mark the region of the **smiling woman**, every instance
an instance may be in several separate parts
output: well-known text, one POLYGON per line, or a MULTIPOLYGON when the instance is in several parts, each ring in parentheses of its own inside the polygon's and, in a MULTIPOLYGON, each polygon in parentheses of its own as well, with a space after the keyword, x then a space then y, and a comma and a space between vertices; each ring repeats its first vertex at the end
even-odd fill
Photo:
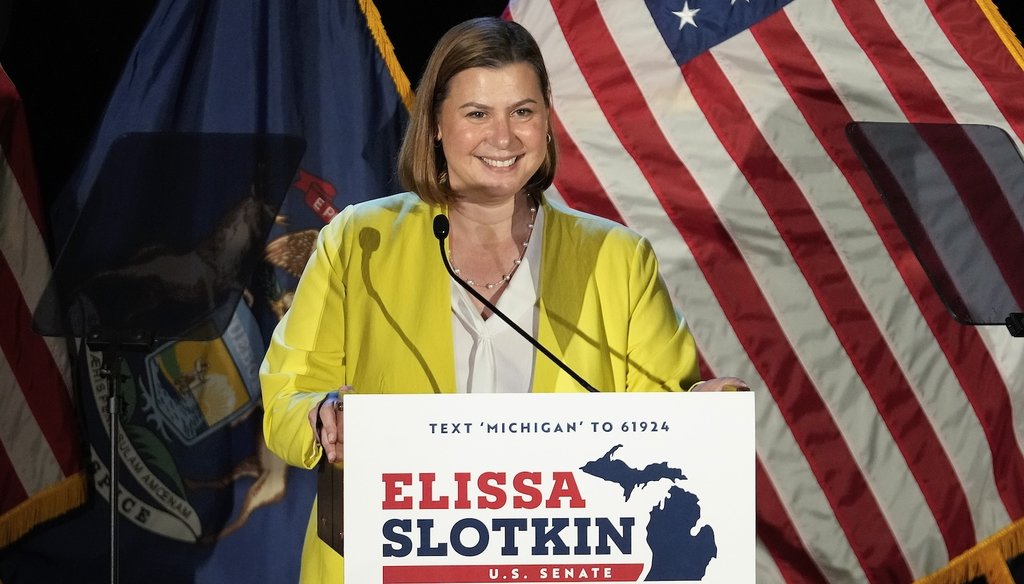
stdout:
MULTIPOLYGON (((427 201, 448 204, 451 228, 450 255, 458 273, 490 301, 497 302, 523 264, 537 219, 539 192, 551 185, 558 154, 549 132, 550 82, 538 47, 523 27, 491 19, 477 19, 455 26, 438 44, 426 68, 400 160, 399 172, 404 184, 427 201)), ((474 345, 472 341, 459 333, 483 330, 488 311, 476 298, 462 299, 457 299, 466 326, 456 330, 456 343, 474 345)))
POLYGON ((509 201, 519 192, 544 161, 548 131, 546 99, 534 70, 527 64, 513 64, 495 69, 476 67, 462 71, 451 79, 448 97, 442 102, 436 139, 441 145, 447 165, 449 187, 460 199, 479 203, 509 201))
MULTIPOLYGON (((293 305, 275 330, 262 370, 265 437, 270 448, 291 464, 311 468, 324 456, 331 462, 341 461, 344 418, 341 399, 345 393, 508 393, 584 391, 577 379, 536 354, 533 347, 449 277, 438 257, 433 225, 437 215, 447 215, 450 231, 445 252, 459 275, 590 384, 609 391, 680 391, 697 381, 696 351, 690 332, 674 311, 649 242, 621 225, 563 207, 544 198, 556 171, 557 147, 550 131, 550 92, 548 75, 535 40, 521 25, 492 17, 459 23, 440 40, 428 62, 399 157, 400 177, 408 192, 347 207, 322 231, 294 296, 293 305)), ((341 582, 343 559, 317 537, 313 521, 305 539, 302 582, 341 582)), ((701 390, 720 389, 724 379, 703 383, 701 390)))

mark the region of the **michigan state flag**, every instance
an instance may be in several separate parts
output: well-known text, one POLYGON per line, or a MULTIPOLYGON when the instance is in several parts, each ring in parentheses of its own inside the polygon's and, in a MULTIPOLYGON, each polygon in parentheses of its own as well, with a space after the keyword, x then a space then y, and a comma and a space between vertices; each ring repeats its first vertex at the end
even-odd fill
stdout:
MULTIPOLYGON (((304 137, 308 146, 266 246, 265 256, 223 336, 215 341, 169 343, 127 357, 123 370, 119 493, 121 578, 127 582, 284 582, 297 580, 301 543, 316 487, 313 474, 284 466, 263 444, 258 368, 271 329, 286 309, 319 229, 347 204, 397 192, 394 164, 412 94, 371 1, 337 0, 303 2, 164 0, 157 7, 127 63, 89 151, 52 213, 56 239, 65 241, 115 138, 127 132, 287 133, 304 137)), ((107 404, 110 388, 100 372, 101 356, 83 346, 75 360, 75 379, 87 442, 84 453, 94 487, 84 508, 30 534, 0 554, 0 578, 4 582, 109 582, 108 491, 111 469, 107 404)), ((154 215, 135 219, 142 222, 167 220, 154 215)))

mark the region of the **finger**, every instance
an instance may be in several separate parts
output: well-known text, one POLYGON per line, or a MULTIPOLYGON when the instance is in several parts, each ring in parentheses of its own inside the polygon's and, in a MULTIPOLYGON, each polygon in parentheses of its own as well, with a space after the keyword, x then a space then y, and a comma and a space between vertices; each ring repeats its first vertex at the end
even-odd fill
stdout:
POLYGON ((318 411, 319 407, 315 407, 309 410, 307 415, 308 421, 318 442, 321 438, 316 435, 318 430, 317 425, 318 411))
POLYGON ((332 416, 335 426, 335 431, 332 437, 335 448, 336 460, 342 460, 344 452, 344 399, 347 394, 354 392, 353 387, 345 385, 339 388, 336 393, 336 398, 331 400, 334 411, 332 416))
POLYGON ((722 379, 723 382, 721 391, 750 391, 749 385, 742 379, 735 377, 727 377, 722 379))
POLYGON ((316 404, 307 414, 307 418, 312 430, 315 442, 322 446, 324 441, 323 424, 320 414, 324 404, 330 396, 330 394, 316 404))
POLYGON ((710 379, 699 383, 693 386, 689 391, 694 392, 738 391, 749 391, 750 389, 746 382, 741 379, 734 377, 723 377, 710 379))
MULTIPOLYGON (((331 420, 332 429, 329 434, 325 431, 325 440, 324 447, 327 454, 329 462, 338 462, 343 458, 344 448, 343 412, 332 408, 330 412, 325 413, 325 416, 331 420)), ((325 429, 327 425, 325 422, 325 429)))
POLYGON ((339 435, 337 419, 338 412, 335 409, 335 399, 329 399, 320 407, 320 417, 322 425, 320 440, 325 452, 330 462, 334 462, 338 459, 339 451, 337 447, 339 435))

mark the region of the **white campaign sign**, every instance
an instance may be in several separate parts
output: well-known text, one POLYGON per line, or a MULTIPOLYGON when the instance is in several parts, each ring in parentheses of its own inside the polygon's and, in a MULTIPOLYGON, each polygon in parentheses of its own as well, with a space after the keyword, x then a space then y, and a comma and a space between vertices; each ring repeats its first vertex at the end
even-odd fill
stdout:
POLYGON ((345 571, 347 581, 362 583, 621 582, 646 581, 740 584, 754 582, 755 517, 754 393, 724 393, 429 395, 350 395, 345 398, 345 571))

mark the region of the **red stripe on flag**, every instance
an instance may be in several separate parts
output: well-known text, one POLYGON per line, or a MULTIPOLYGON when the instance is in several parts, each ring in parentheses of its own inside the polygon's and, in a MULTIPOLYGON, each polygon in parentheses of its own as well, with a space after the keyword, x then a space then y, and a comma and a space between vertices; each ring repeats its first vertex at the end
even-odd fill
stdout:
POLYGON ((947 106, 935 92, 921 91, 921 87, 931 87, 930 81, 888 25, 878 6, 873 2, 833 0, 836 9, 845 26, 869 59, 904 112, 916 112, 917 117, 911 120, 917 122, 950 122, 947 106))
POLYGON ((925 0, 938 24, 960 56, 986 89, 996 107, 1003 115, 1019 139, 1024 140, 1024 102, 1021 98, 1020 78, 1021 66, 1014 58, 976 2, 956 2, 933 0, 925 0))
POLYGON ((711 53, 702 53, 681 69, 698 106, 764 206, 873 400, 917 482, 937 522, 951 557, 958 555, 977 543, 972 533, 961 528, 972 521, 966 495, 945 450, 878 326, 847 272, 833 245, 799 187, 768 144, 711 53))
POLYGON ((31 329, 31 314, 21 295, 19 286, 5 258, 0 254, 0 314, 8 315, 11 319, 6 326, 0 328, 0 347, 6 356, 14 376, 35 419, 46 439, 65 476, 69 476, 80 469, 77 448, 70 436, 77 423, 71 413, 72 409, 69 395, 65 389, 64 380, 44 340, 31 329))
POLYGON ((595 175, 574 141, 568 134, 557 116, 552 111, 551 120, 559 151, 559 169, 555 181, 555 185, 565 202, 573 208, 612 220, 624 225, 625 221, 607 196, 599 180, 595 175), (572 177, 570 182, 562 181, 559 177, 572 177))
POLYGON ((772 393, 788 425, 801 444, 815 444, 814 451, 804 450, 809 462, 871 582, 911 581, 913 575, 872 493, 828 411, 795 354, 735 244, 685 166, 676 158, 633 80, 593 1, 573 3, 557 0, 551 4, 579 67, 617 136, 650 183, 667 214, 688 245, 740 341, 772 393))
POLYGON ((24 201, 41 233, 46 233, 42 228, 45 224, 33 163, 26 119, 23 111, 23 105, 13 84, 4 71, 0 68, 0 120, 0 145, 16 180, 23 194, 24 201))
POLYGON ((703 380, 711 379, 716 376, 700 350, 698 349, 697 353, 698 365, 698 369, 700 373, 700 378, 703 380))
POLYGON ((755 486, 757 513, 757 535, 772 557, 786 582, 798 582, 810 584, 827 582, 826 578, 812 558, 807 554, 805 546, 794 526, 789 515, 765 470, 762 462, 758 458, 756 467, 755 486))
POLYGON ((27 499, 28 495, 24 487, 20 481, 7 452, 2 443, 0 443, 0 515, 4 514, 23 502, 27 499))
POLYGON ((1007 387, 977 331, 957 324, 950 317, 867 176, 846 138, 845 128, 852 118, 796 32, 783 10, 750 29, 770 63, 821 144, 845 177, 864 208, 882 240, 980 420, 993 455, 993 470, 1001 498, 1011 516, 1016 519, 1022 516, 1024 462, 1012 425, 1012 412, 1007 387))
MULTIPOLYGON (((928 132, 921 128, 921 136, 933 151, 955 187, 1018 304, 1024 307, 1024 271, 1019 269, 1018 250, 1024 249, 1024 234, 1001 188, 983 158, 972 145, 966 134, 951 148, 933 132, 928 132)), ((876 4, 846 0, 836 0, 835 4, 839 14, 886 84, 888 89, 910 122, 957 123, 954 117, 921 67, 896 36, 876 4)))

